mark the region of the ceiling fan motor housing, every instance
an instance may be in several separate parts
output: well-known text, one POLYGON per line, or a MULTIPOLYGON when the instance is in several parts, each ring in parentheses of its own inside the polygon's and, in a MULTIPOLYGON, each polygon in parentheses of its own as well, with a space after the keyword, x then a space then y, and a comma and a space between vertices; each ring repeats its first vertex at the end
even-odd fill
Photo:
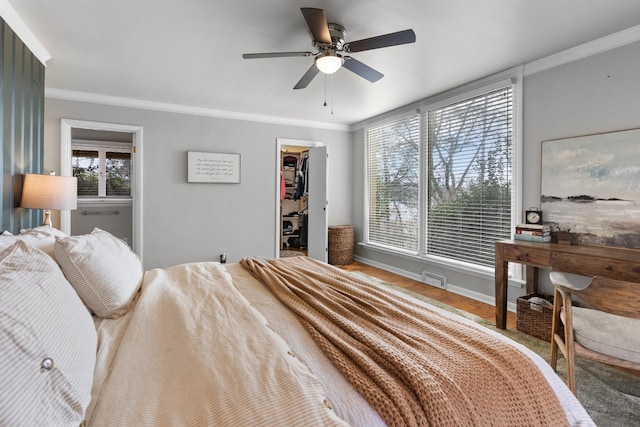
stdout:
POLYGON ((319 53, 327 55, 336 56, 338 52, 342 52, 345 41, 346 35, 346 29, 342 25, 333 23, 329 23, 327 24, 331 40, 331 44, 322 43, 314 40, 313 43, 314 47, 318 50, 319 53))
POLYGON ((329 33, 331 37, 332 44, 335 45, 337 50, 341 50, 343 45, 346 38, 346 29, 339 24, 333 23, 328 23, 329 33))

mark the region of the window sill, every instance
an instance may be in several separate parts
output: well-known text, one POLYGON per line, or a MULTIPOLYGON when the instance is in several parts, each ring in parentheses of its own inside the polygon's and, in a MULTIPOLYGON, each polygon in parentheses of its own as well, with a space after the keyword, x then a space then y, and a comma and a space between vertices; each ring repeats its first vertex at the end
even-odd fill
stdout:
POLYGON ((132 206, 132 198, 104 198, 92 197, 90 198, 78 198, 77 203, 78 207, 94 207, 117 206, 132 206))

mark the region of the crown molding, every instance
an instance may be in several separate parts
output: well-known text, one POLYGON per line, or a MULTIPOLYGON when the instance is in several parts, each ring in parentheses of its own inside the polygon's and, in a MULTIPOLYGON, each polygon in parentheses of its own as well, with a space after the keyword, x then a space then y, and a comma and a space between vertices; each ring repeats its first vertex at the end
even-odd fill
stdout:
POLYGON ((0 15, 5 22, 11 27, 14 32, 37 58, 42 64, 46 66, 46 62, 51 58, 51 56, 22 19, 10 3, 6 0, 0 0, 0 15))
POLYGON ((350 131, 350 126, 343 124, 337 124, 324 122, 310 121, 274 116, 229 111, 183 105, 135 99, 98 94, 50 88, 45 88, 45 97, 49 98, 131 108, 200 116, 273 124, 341 131, 350 131))
POLYGON ((531 75, 584 58, 636 42, 640 41, 640 24, 628 29, 603 37, 540 59, 525 64, 523 72, 524 76, 531 75))

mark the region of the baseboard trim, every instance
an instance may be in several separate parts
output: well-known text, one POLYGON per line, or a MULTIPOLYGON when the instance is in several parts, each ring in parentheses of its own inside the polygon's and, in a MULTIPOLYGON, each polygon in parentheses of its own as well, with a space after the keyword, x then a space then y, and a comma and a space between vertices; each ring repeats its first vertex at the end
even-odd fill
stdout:
MULTIPOLYGON (((364 264, 379 268, 386 271, 420 282, 422 281, 421 275, 416 273, 411 272, 383 263, 355 255, 353 259, 363 264, 364 264)), ((491 305, 495 305, 495 298, 488 295, 477 292, 455 285, 448 281, 446 291, 491 305)), ((509 302, 507 304, 507 310, 515 313, 517 307, 515 303, 509 302)))

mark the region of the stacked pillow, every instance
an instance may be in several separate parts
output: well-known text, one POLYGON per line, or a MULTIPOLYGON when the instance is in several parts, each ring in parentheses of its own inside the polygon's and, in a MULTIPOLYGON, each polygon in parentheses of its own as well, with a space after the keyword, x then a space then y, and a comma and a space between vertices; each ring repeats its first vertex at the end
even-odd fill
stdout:
POLYGON ((45 226, 23 231, 18 235, 0 234, 0 361, 0 425, 80 425, 90 401, 97 346, 96 331, 89 310, 99 317, 116 318, 126 313, 141 284, 144 271, 139 258, 124 242, 105 231, 96 228, 92 233, 78 236, 68 236, 53 227, 45 226))
POLYGON ((55 240, 55 237, 66 237, 66 234, 61 231, 49 226, 41 226, 34 228, 21 230, 19 235, 13 235, 5 231, 0 236, 0 250, 7 248, 19 240, 26 242, 26 243, 43 251, 53 257, 55 240))
POLYGON ((33 247, 37 248, 54 258, 61 268, 64 274, 88 308, 98 317, 115 319, 125 314, 142 281, 143 269, 140 259, 122 240, 103 230, 96 228, 89 234, 74 236, 69 236, 53 227, 43 226, 22 231, 17 236, 5 232, 0 235, 0 251, 12 245, 18 241, 22 241, 33 247))
POLYGON ((97 346, 97 339, 93 321, 88 311, 53 259, 42 251, 17 238, 15 243, 0 252, 0 361, 0 425, 79 425, 83 421, 86 409, 90 401, 97 346))
POLYGON ((120 239, 103 230, 96 228, 92 233, 85 235, 62 237, 56 237, 54 253, 56 260, 82 300, 98 317, 107 318, 117 318, 126 313, 133 298, 140 286, 143 275, 142 265, 137 255, 120 239))

